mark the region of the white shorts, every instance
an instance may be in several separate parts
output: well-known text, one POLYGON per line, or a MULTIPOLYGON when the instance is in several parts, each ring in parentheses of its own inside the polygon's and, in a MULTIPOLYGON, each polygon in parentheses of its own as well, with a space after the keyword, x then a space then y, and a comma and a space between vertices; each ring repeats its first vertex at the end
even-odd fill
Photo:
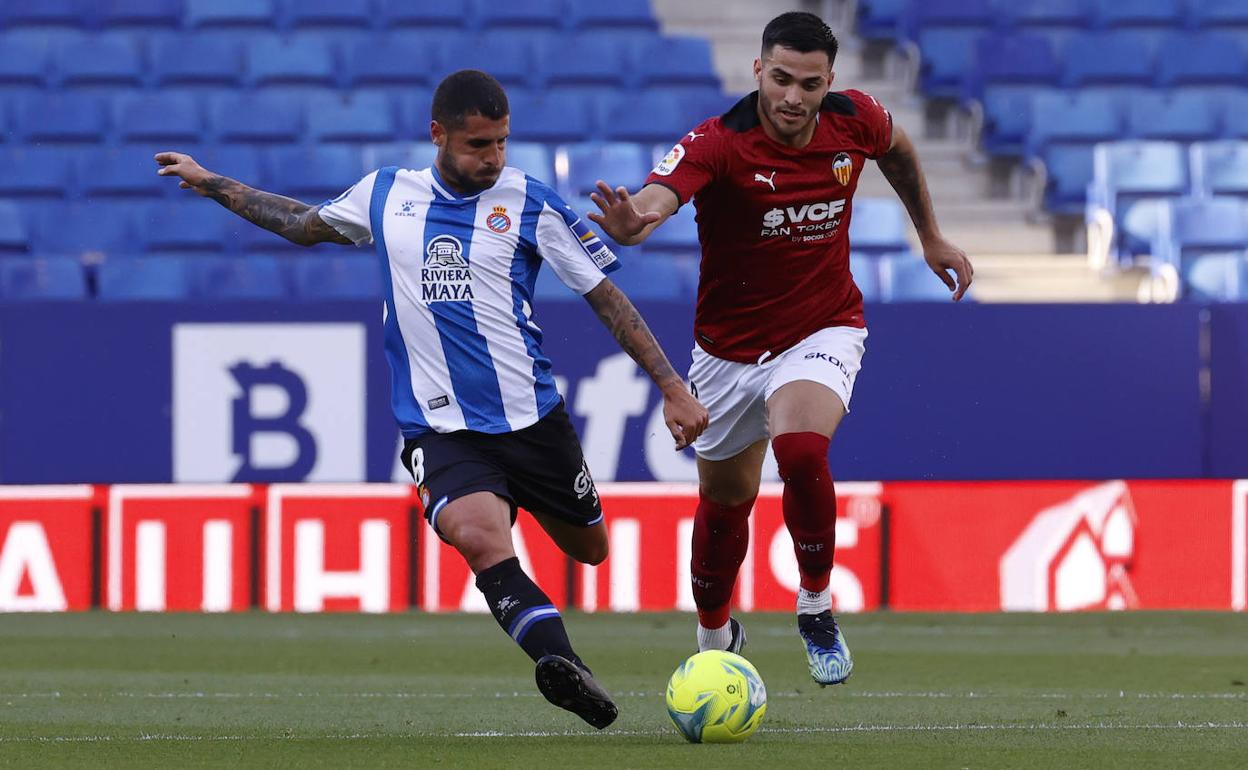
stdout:
POLYGON ((760 363, 742 363, 716 358, 695 345, 689 378, 693 391, 709 412, 709 427, 693 444, 696 454, 706 460, 723 460, 733 457, 755 442, 769 437, 765 403, 781 386, 794 381, 809 380, 826 386, 838 396, 848 411, 855 381, 865 349, 867 329, 848 327, 831 327, 820 330, 774 358, 766 358, 760 363))

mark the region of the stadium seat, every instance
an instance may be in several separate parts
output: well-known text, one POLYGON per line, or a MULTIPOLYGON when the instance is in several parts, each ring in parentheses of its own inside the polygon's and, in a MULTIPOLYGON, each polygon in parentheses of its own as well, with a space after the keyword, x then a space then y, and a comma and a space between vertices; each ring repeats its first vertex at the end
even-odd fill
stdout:
POLYGON ((911 4, 911 18, 907 21, 912 27, 921 29, 966 27, 986 29, 994 26, 998 13, 993 7, 992 0, 924 0, 924 2, 911 4))
POLYGON ((98 22, 102 28, 112 31, 122 29, 140 31, 164 28, 173 29, 180 25, 182 16, 180 0, 98 0, 94 4, 98 22))
POLYGON ((879 262, 876 257, 858 252, 850 252, 850 270, 853 279, 863 296, 864 302, 876 302, 882 300, 879 262))
POLYGON ((105 115, 102 101, 94 95, 77 95, 72 97, 64 93, 40 93, 26 96, 17 102, 16 121, 16 134, 29 143, 98 143, 103 140, 105 131, 105 115))
POLYGON ((1038 94, 1044 93, 1049 94, 1054 93, 1053 89, 1026 85, 994 85, 986 88, 980 98, 983 114, 982 142, 985 150, 991 155, 1023 155, 1026 139, 1032 124, 1032 106, 1038 94))
POLYGON ((1218 120, 1211 99, 1203 93, 1178 90, 1169 93, 1158 91, 1147 92, 1132 100, 1128 112, 1128 131, 1131 136, 1146 139, 1167 139, 1185 142, 1190 142, 1216 138, 1219 132, 1218 120))
POLYGON ((78 203, 66 205, 60 202, 31 209, 31 252, 40 256, 71 256, 89 262, 96 262, 118 254, 139 252, 135 236, 133 205, 128 203, 78 203))
POLYGON ((142 244, 147 252, 175 251, 182 252, 202 252, 211 253, 223 251, 227 243, 232 241, 234 233, 250 225, 213 202, 197 198, 193 200, 153 203, 141 210, 138 222, 142 244))
POLYGON ((264 31, 276 29, 276 14, 273 0, 185 0, 185 21, 188 27, 199 30, 208 29, 222 29, 236 31, 264 31))
POLYGON ((470 0, 439 0, 435 2, 411 2, 411 0, 381 0, 380 5, 381 27, 385 29, 396 29, 404 27, 412 27, 424 30, 432 28, 471 28, 475 26, 475 17, 470 0))
POLYGON ((431 82, 435 84, 448 75, 460 69, 480 69, 488 72, 507 88, 518 87, 525 88, 534 84, 537 70, 531 44, 509 31, 465 40, 457 38, 440 41, 433 49, 436 66, 432 71, 433 76, 431 82))
POLYGON ((210 107, 213 130, 218 141, 226 142, 266 142, 289 143, 294 142, 302 136, 303 122, 301 107, 293 98, 283 94, 262 94, 226 93, 212 99, 210 107))
POLYGON ((897 200, 886 198, 864 198, 853 200, 849 229, 849 237, 854 249, 868 255, 909 250, 910 245, 907 233, 905 211, 897 200))
POLYGON ((418 55, 434 43, 431 35, 420 36, 396 34, 375 37, 358 43, 348 49, 345 74, 349 85, 353 87, 370 86, 404 86, 429 84, 436 64, 430 57, 418 55))
POLYGON ((1107 141, 1120 138, 1122 134, 1122 117, 1117 106, 1111 102, 1085 93, 1076 92, 1068 94, 1038 94, 1033 105, 1033 125, 1028 137, 1028 154, 1035 155, 1051 144, 1077 144, 1090 145, 1100 141, 1107 141))
POLYGON ((646 86, 654 84, 673 85, 706 85, 718 88, 721 82, 714 68, 709 40, 698 37, 662 37, 654 40, 640 51, 637 62, 641 85, 646 86))
POLYGON ((998 4, 998 11, 1007 25, 1023 30, 1040 33, 1055 31, 1075 31, 1087 29, 1091 18, 1091 0, 1011 0, 1011 2, 998 4))
POLYGON ((335 95, 330 96, 314 97, 308 102, 307 121, 307 135, 316 142, 387 142, 397 138, 397 127, 394 107, 391 101, 378 94, 367 94, 348 98, 335 95))
POLYGON ((86 35, 78 39, 64 41, 53 50, 53 69, 60 84, 65 87, 100 86, 123 86, 134 87, 142 84, 143 70, 136 41, 130 36, 118 33, 103 35, 86 35))
POLYGON ((1166 41, 1163 47, 1165 54, 1159 57, 1158 85, 1171 87, 1200 85, 1209 86, 1220 85, 1241 87, 1246 83, 1245 74, 1248 69, 1248 58, 1238 41, 1227 35, 1217 33, 1173 34, 1166 41))
POLYGON ((933 98, 960 99, 969 81, 971 69, 979 39, 987 35, 981 28, 969 27, 965 28, 949 28, 923 29, 918 34, 917 43, 921 52, 920 69, 920 83, 925 94, 933 98))
POLYGON ((159 257, 105 262, 97 267, 97 298, 103 301, 180 301, 190 298, 192 290, 190 260, 195 258, 159 257))
MULTIPOLYGON (((365 173, 388 166, 396 166, 401 168, 418 170, 430 167, 433 163, 437 153, 437 147, 431 141, 396 142, 387 144, 367 145, 361 149, 361 167, 365 173)), ((516 165, 509 156, 508 165, 516 165)))
POLYGON ((61 198, 67 195, 73 187, 68 155, 56 148, 25 145, 13 146, 0 146, 0 192, 0 198, 18 198, 41 197, 61 198))
POLYGON ((483 29, 504 28, 514 31, 530 32, 534 30, 559 30, 564 28, 567 15, 562 0, 510 0, 509 2, 492 5, 480 16, 479 23, 483 29))
POLYGON ((280 258, 270 255, 251 255, 244 258, 234 257, 206 257, 194 259, 191 263, 192 294, 198 299, 211 300, 274 300, 286 298, 289 294, 280 258))
POLYGON ((701 122, 706 116, 690 114, 689 106, 671 94, 643 92, 637 97, 623 100, 613 108, 602 133, 606 139, 617 141, 632 141, 646 143, 672 143, 687 133, 691 127, 701 122))
POLYGON ((1194 26, 1205 29, 1239 29, 1248 28, 1248 5, 1240 0, 1198 0, 1189 4, 1189 16, 1194 26))
MULTIPOLYGON (((654 250, 689 256, 700 256, 701 252, 695 208, 690 202, 682 206, 646 239, 644 247, 647 253, 654 250)), ((591 204, 592 210, 598 209, 591 204)), ((627 186, 640 186, 636 184, 627 186)))
POLYGON ((548 44, 539 45, 536 51, 539 81, 547 86, 564 85, 603 85, 622 88, 631 78, 630 72, 633 68, 631 50, 633 45, 625 38, 605 33, 590 33, 573 36, 571 40, 556 38, 548 44), (569 66, 569 62, 576 62, 576 66, 569 66))
POLYGON ((253 40, 247 50, 247 78, 250 84, 257 87, 284 86, 318 86, 327 88, 337 85, 338 74, 334 58, 328 45, 322 41, 304 38, 292 39, 279 39, 266 36, 253 40))
POLYGON ((156 81, 161 87, 176 86, 234 86, 241 83, 242 61, 241 46, 235 41, 189 34, 159 39, 154 42, 152 71, 156 81))
POLYGON ((1236 91, 1224 95, 1221 100, 1221 105, 1223 112, 1223 131, 1222 136, 1225 138, 1248 139, 1248 92, 1242 91, 1236 91))
POLYGON ((1046 182, 1044 194, 1045 208, 1055 213, 1076 215, 1084 213, 1087 189, 1092 177, 1092 164, 1093 147, 1089 145, 1055 145, 1046 149, 1035 158, 1043 164, 1046 175, 1046 182))
POLYGON ((0 33, 0 87, 7 89, 21 86, 34 87, 44 87, 48 72, 48 48, 41 40, 25 35, 19 31, 0 33))
POLYGON ((382 279, 378 260, 370 253, 335 256, 314 254, 300 255, 290 260, 294 296, 301 299, 314 300, 374 300, 383 297, 382 279))
POLYGON ((554 165, 550 148, 545 144, 534 142, 514 142, 508 141, 506 151, 507 165, 517 168, 545 183, 551 185, 555 183, 554 165))
POLYGON ((1182 268, 1186 261, 1199 254, 1248 248, 1248 203, 1238 198, 1189 198, 1171 202, 1169 206, 1170 215, 1151 253, 1162 262, 1182 268))
MULTIPOLYGON (((190 149, 190 153, 203 167, 212 171, 237 180, 254 187, 263 188, 267 185, 267 178, 264 173, 260 153, 256 148, 242 145, 208 145, 190 149)), ((166 179, 172 196, 193 196, 192 192, 180 189, 174 180, 166 179)))
POLYGON ((1174 28, 1182 25, 1183 15, 1180 0, 1095 0, 1095 11, 1100 24, 1110 28, 1133 27, 1155 27, 1174 28))
POLYGON ((592 110, 587 104, 571 95, 553 92, 534 97, 525 97, 518 94, 511 94, 511 137, 516 140, 553 143, 582 141, 590 135, 592 110))
POLYGON ((1150 142, 1136 141, 1107 143, 1096 146, 1093 156, 1093 178, 1088 190, 1088 222, 1095 227, 1103 212, 1115 225, 1114 237, 1104 244, 1106 258, 1125 260, 1147 253, 1156 234, 1162 208, 1153 204, 1153 200, 1183 196, 1190 190, 1187 150, 1175 142, 1150 142))
POLYGON ((889 302, 922 302, 949 301, 952 293, 932 271, 922 256, 912 253, 884 255, 879 258, 882 297, 889 302))
POLYGON ((0 298, 6 301, 23 300, 82 300, 87 298, 87 286, 84 268, 77 260, 62 258, 38 258, 34 259, 0 259, 0 298))
POLYGON ((1059 78, 1059 69, 1050 44, 1046 38, 1034 35, 1009 35, 982 37, 978 42, 975 76, 970 83, 973 96, 982 93, 982 89, 995 86, 1028 84, 1043 85, 1055 85, 1059 78))
POLYGON ((857 9, 857 34, 867 40, 896 40, 903 36, 903 21, 909 5, 908 0, 860 0, 857 9))
POLYGON ((366 28, 371 26, 373 13, 370 0, 299 0, 285 5, 287 26, 294 29, 315 28, 328 28, 336 32, 351 28, 366 28))
POLYGON ((1196 255, 1183 264, 1183 294, 1185 299, 1197 301, 1222 302, 1236 302, 1248 299, 1248 251, 1230 251, 1196 255))
POLYGON ((19 0, 0 3, 0 28, 15 29, 26 27, 60 27, 72 29, 82 28, 87 25, 88 18, 83 9, 76 0, 39 0, 35 2, 23 2, 19 0))
POLYGON ((1194 187, 1198 194, 1248 197, 1248 141, 1223 141, 1221 142, 1199 143, 1192 146, 1191 150, 1193 173, 1195 181, 1194 187))
POLYGON ((623 267, 609 275, 612 282, 633 301, 655 300, 675 300, 691 298, 695 295, 695 286, 690 284, 687 269, 677 260, 661 255, 631 255, 626 259, 621 259, 623 267))
POLYGON ((30 241, 28 231, 18 206, 12 202, 0 200, 0 254, 23 253, 29 250, 30 241))
POLYGON ((78 189, 87 200, 101 198, 152 198, 162 196, 178 185, 175 180, 161 178, 157 173, 158 167, 148 146, 98 148, 77 154, 78 174, 78 189))
POLYGON ((270 157, 275 191, 311 203, 318 204, 337 196, 354 184, 365 174, 361 150, 355 147, 326 145, 312 148, 278 148, 271 151, 270 157))
POLYGON ((124 95, 118 99, 115 107, 117 135, 123 142, 138 142, 142 141, 192 143, 202 141, 204 128, 199 101, 188 93, 150 92, 124 95))
POLYGON ((638 185, 652 165, 650 155, 644 146, 626 142, 595 142, 568 145, 560 149, 561 160, 559 164, 562 171, 558 185, 565 195, 572 197, 582 197, 596 191, 596 181, 600 179, 613 186, 625 185, 631 189, 638 185))
POLYGON ((612 29, 633 28, 641 30, 658 30, 658 23, 651 9, 649 0, 614 0, 605 3, 585 2, 570 2, 571 20, 572 26, 580 30, 593 29, 612 29))
POLYGON ((1069 89, 1095 85, 1122 85, 1151 86, 1155 80, 1153 55, 1145 47, 1141 37, 1129 33, 1095 33, 1075 36, 1068 41, 1062 58, 1065 63, 1063 82, 1069 89))

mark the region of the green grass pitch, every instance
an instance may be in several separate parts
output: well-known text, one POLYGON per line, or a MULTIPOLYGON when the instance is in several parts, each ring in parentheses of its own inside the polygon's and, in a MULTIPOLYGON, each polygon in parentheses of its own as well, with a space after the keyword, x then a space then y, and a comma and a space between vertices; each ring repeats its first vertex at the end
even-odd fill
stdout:
POLYGON ((620 703, 620 719, 602 734, 548 704, 535 692, 531 664, 488 617, 407 615, 0 615, 0 767, 402 767, 541 768, 682 767, 1166 768, 1248 768, 1248 615, 1185 613, 1041 615, 857 615, 841 619, 858 667, 849 684, 822 690, 810 681, 791 615, 745 615, 750 657, 768 685, 769 709, 760 732, 741 746, 689 745, 669 726, 662 693, 669 673, 692 649, 692 615, 568 615, 575 645, 620 703))

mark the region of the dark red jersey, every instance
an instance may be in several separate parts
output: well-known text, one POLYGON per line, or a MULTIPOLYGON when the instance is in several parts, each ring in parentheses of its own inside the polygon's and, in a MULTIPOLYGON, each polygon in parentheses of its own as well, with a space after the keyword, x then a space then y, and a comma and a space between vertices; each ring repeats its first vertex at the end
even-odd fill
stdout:
POLYGON ((853 90, 826 95, 812 141, 801 150, 781 144, 766 136, 757 113, 758 92, 748 95, 722 116, 708 119, 684 137, 650 174, 646 181, 674 190, 682 205, 693 197, 702 252, 695 327, 697 343, 714 356, 732 361, 755 362, 765 353, 778 354, 818 330, 832 326, 865 327, 861 295, 850 274, 848 232, 853 195, 865 162, 889 151, 893 126, 890 114, 872 96, 853 90))

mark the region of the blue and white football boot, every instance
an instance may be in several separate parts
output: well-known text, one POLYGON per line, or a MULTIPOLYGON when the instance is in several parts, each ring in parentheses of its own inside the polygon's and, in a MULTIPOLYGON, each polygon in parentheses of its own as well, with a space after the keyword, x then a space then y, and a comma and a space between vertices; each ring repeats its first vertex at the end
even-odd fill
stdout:
POLYGON ((826 610, 816 614, 798 614, 799 632, 804 642, 811 676, 821 687, 843 683, 851 675, 853 668, 852 656, 831 612, 826 610))

